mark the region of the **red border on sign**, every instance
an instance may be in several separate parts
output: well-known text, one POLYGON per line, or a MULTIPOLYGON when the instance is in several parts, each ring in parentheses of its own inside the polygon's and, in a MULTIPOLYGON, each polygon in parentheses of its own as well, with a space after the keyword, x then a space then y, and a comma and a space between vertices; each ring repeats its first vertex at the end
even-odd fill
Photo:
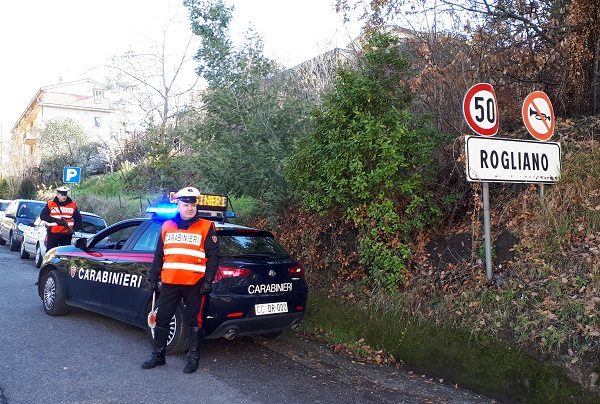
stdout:
POLYGON ((541 91, 534 91, 525 98, 522 108, 522 118, 528 132, 535 138, 542 141, 546 141, 550 139, 554 131, 555 125, 555 118, 552 104, 547 94, 541 91), (539 115, 543 115, 542 114, 537 105, 533 101, 538 98, 542 99, 548 104, 550 112, 550 124, 547 123, 545 119, 542 121, 548 130, 546 133, 540 133, 534 129, 531 123, 531 116, 529 113, 529 106, 539 115))
POLYGON ((498 109, 496 95, 492 85, 488 83, 478 83, 470 88, 465 95, 463 102, 463 115, 467 123, 472 130, 478 134, 485 136, 492 136, 497 134, 499 128, 498 109), (494 99, 496 119, 494 126, 488 129, 480 127, 470 114, 470 105, 472 98, 480 91, 488 91, 492 93, 494 99))

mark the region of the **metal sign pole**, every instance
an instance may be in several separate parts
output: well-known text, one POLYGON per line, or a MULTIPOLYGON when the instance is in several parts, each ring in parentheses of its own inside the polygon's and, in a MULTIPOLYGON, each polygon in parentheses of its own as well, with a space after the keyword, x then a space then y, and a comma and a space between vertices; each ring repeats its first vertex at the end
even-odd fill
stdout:
POLYGON ((484 221, 484 240, 485 244, 486 266, 486 277, 488 281, 491 281, 492 277, 491 246, 490 227, 489 195, 489 183, 483 181, 482 185, 483 197, 484 221))

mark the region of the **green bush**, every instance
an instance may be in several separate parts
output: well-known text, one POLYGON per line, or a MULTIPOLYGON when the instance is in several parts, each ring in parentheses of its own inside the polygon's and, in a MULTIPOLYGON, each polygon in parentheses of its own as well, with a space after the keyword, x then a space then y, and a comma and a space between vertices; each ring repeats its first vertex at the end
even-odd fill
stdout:
POLYGON ((304 209, 325 214, 332 211, 339 211, 359 229, 359 251, 362 264, 371 269, 370 279, 392 292, 397 291, 411 255, 408 244, 411 234, 434 222, 441 214, 425 187, 432 180, 432 155, 444 137, 431 127, 428 117, 414 116, 407 111, 412 99, 411 91, 404 81, 412 75, 409 57, 404 53, 398 37, 384 33, 372 33, 364 46, 364 54, 358 59, 357 68, 341 68, 333 90, 325 94, 322 106, 313 113, 315 131, 311 136, 300 143, 293 158, 288 175, 301 197, 304 209))

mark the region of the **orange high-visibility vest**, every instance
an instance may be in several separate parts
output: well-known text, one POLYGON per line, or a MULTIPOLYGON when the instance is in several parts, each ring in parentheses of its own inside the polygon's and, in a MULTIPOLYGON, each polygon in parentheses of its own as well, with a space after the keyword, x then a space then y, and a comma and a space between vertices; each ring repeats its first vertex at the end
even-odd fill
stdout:
POLYGON ((182 229, 178 229, 176 224, 171 220, 165 222, 162 227, 161 232, 164 248, 164 256, 161 274, 161 279, 162 283, 189 285, 193 285, 203 278, 206 268, 207 256, 206 258, 204 245, 208 232, 214 225, 211 221, 200 219, 186 230, 182 229))
MULTIPOLYGON (((62 216, 66 221, 68 225, 72 228, 74 227, 73 215, 76 209, 76 204, 72 202, 63 206, 60 206, 53 200, 47 202, 48 207, 50 212, 50 216, 54 218, 60 220, 62 216)), ((50 228, 52 233, 67 233, 68 229, 62 226, 58 225, 59 226, 51 226, 50 228)))

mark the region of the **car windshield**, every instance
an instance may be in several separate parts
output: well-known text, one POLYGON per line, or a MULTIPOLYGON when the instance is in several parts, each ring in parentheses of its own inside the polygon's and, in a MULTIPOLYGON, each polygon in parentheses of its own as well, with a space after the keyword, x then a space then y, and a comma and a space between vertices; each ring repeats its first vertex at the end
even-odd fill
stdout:
POLYGON ((0 211, 5 211, 10 203, 9 201, 5 202, 0 202, 0 211))
POLYGON ((41 212, 45 205, 46 204, 23 203, 19 208, 17 215, 18 218, 35 219, 41 212))
POLYGON ((286 252, 274 239, 268 232, 251 232, 232 230, 218 231, 221 257, 225 259, 230 258, 242 258, 260 260, 281 260, 290 258, 286 252))

